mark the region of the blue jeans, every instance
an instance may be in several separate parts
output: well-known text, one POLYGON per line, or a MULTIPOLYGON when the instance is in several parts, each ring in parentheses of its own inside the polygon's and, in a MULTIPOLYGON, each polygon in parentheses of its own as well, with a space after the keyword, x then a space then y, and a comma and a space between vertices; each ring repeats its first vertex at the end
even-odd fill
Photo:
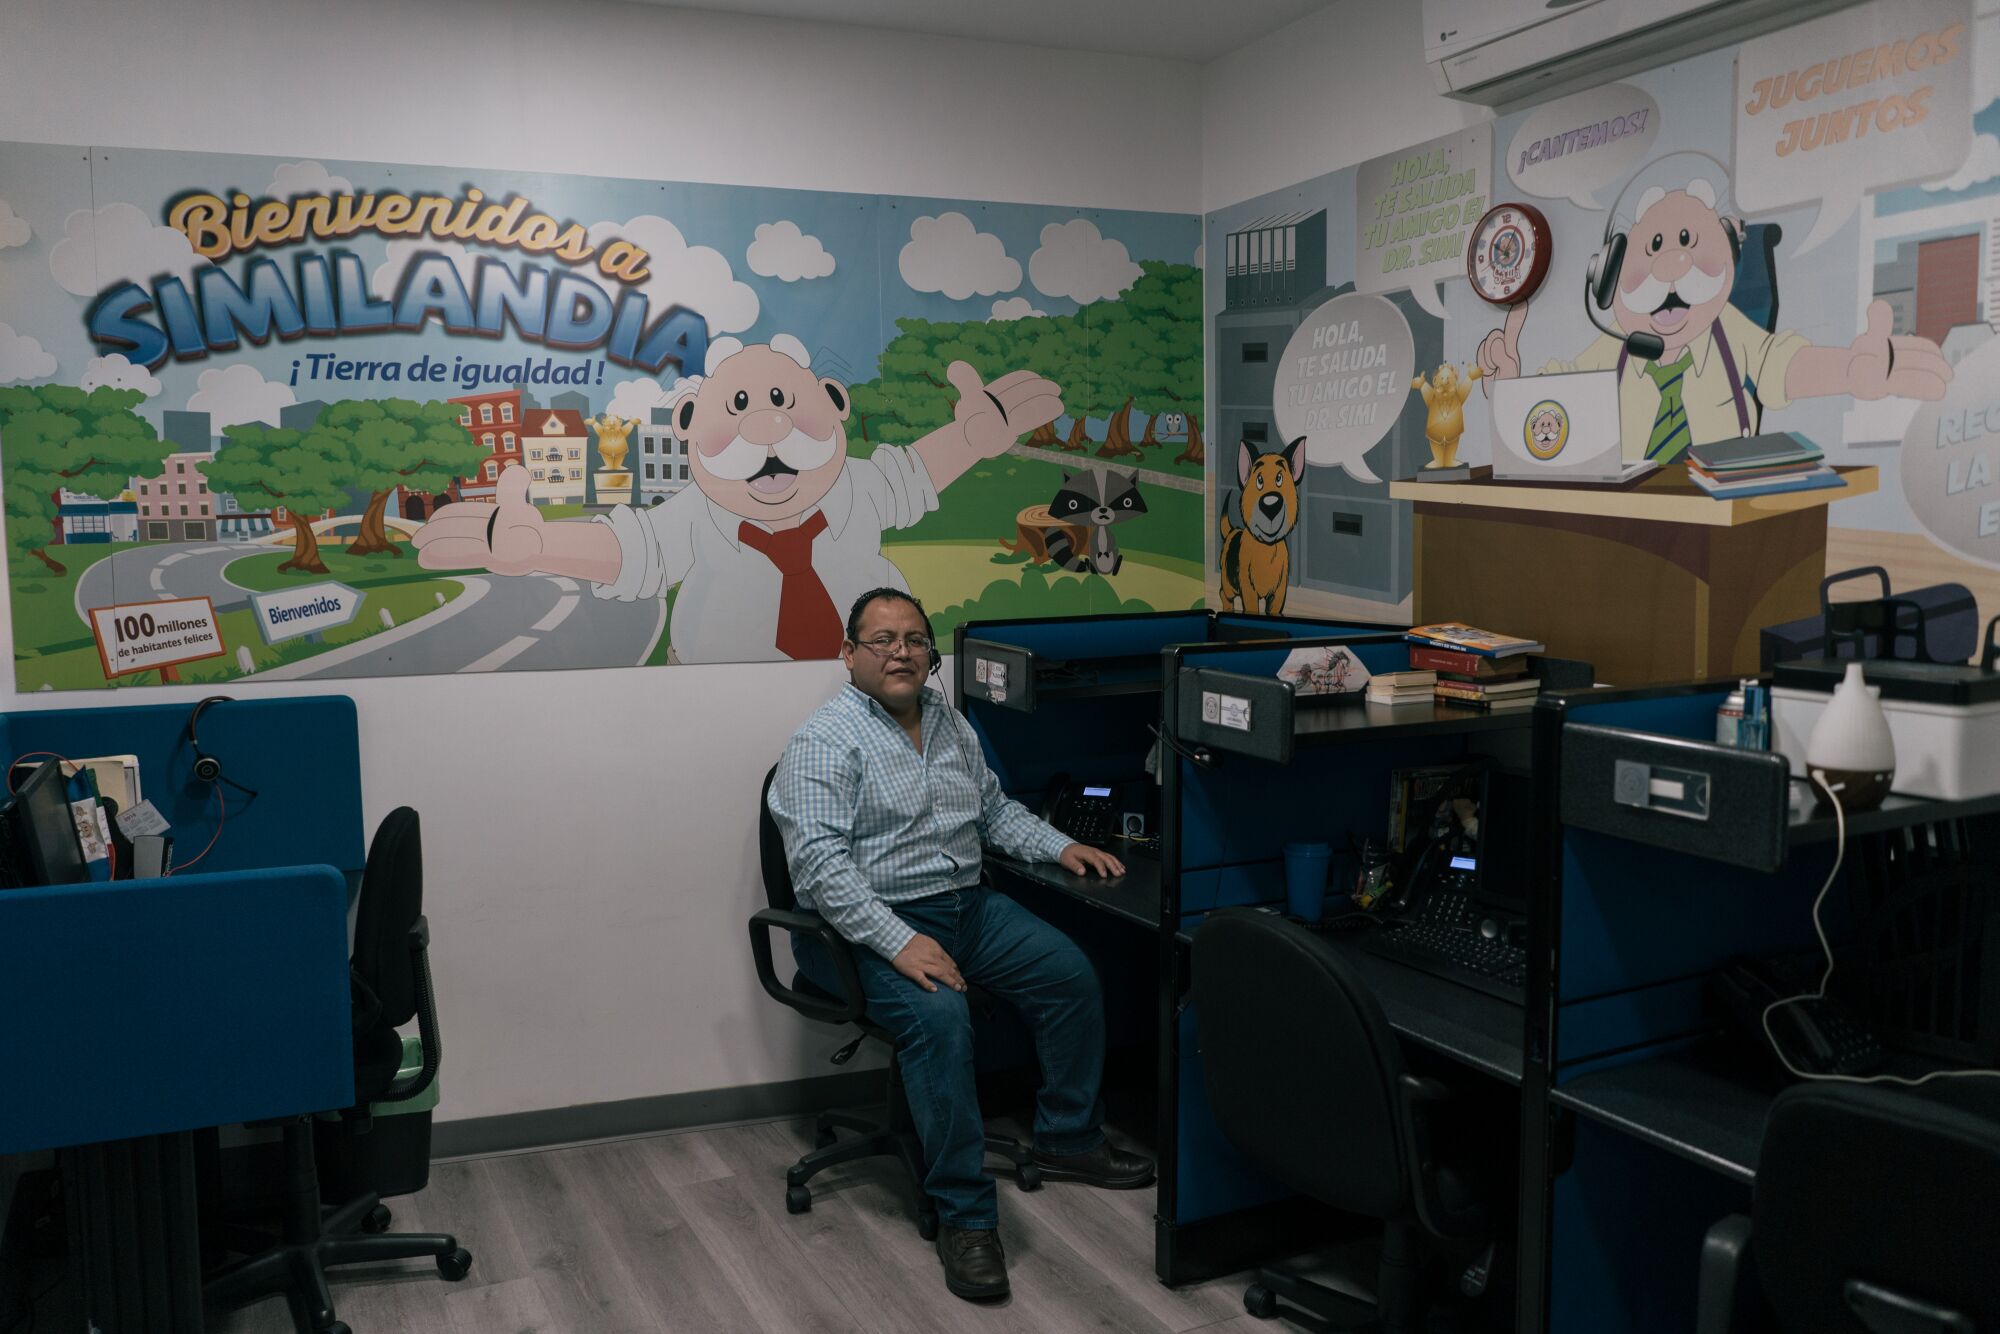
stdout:
MULTIPOLYGON (((891 906, 913 929, 936 940, 967 980, 1014 1006, 1032 1028, 1042 1074, 1034 1130, 1035 1148, 1057 1156, 1089 1152, 1103 1140, 1101 1090, 1105 1040, 1103 999, 1093 967, 1073 941, 1005 896, 982 885, 891 906)), ((975 1087, 972 1014, 966 996, 942 986, 930 993, 900 974, 875 951, 858 946, 853 950, 871 1018, 894 1036, 911 1113, 928 1163, 924 1185, 945 1224, 972 1229, 997 1227, 996 1183, 984 1169, 984 1128, 975 1087)), ((840 985, 830 957, 818 939, 793 936, 796 963, 813 983, 837 993, 840 985)))

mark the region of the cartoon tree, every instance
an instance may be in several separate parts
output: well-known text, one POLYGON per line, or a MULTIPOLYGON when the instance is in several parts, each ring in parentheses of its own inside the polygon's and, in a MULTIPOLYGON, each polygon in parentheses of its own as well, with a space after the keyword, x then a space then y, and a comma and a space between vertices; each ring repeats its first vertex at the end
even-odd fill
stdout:
MULTIPOLYGON (((1201 271, 1193 266, 1141 261, 1142 275, 1119 301, 1128 316, 1105 335, 1106 379, 1124 385, 1134 397, 1135 406, 1151 418, 1167 413, 1184 413, 1188 426, 1188 445, 1175 462, 1206 463, 1200 423, 1204 397, 1201 271)), ((1154 431, 1150 419, 1145 436, 1150 440, 1154 431)))
POLYGON ((862 453, 872 452, 873 444, 870 434, 871 424, 878 435, 898 420, 893 399, 884 390, 880 378, 849 386, 851 414, 849 424, 850 441, 863 447, 862 453))
POLYGON ((278 567, 280 571, 327 574, 311 524, 317 516, 346 500, 346 489, 360 473, 352 430, 313 428, 307 431, 271 427, 255 422, 225 428, 223 445, 210 461, 196 465, 207 479, 211 490, 241 496, 257 494, 286 509, 295 532, 294 555, 278 567))
POLYGON ((138 390, 103 388, 90 391, 59 385, 0 388, 0 443, 4 443, 6 524, 9 550, 17 570, 22 559, 32 555, 56 575, 67 571, 46 549, 58 538, 60 492, 65 489, 102 499, 113 499, 131 485, 131 478, 159 476, 173 444, 161 440, 153 427, 131 410, 146 397, 138 390))
POLYGON ((460 477, 472 475, 489 454, 460 423, 461 406, 436 401, 393 399, 337 401, 322 411, 312 430, 317 436, 343 436, 355 469, 345 484, 365 488, 371 493, 354 540, 346 549, 349 555, 403 554, 400 546, 388 537, 385 520, 387 500, 399 486, 425 493, 442 492, 460 477))

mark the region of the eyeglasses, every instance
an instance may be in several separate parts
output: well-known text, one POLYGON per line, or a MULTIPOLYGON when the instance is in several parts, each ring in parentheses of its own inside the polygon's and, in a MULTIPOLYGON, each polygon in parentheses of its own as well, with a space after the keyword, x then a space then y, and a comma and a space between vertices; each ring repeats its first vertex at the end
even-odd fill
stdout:
POLYGON ((908 650, 912 656, 925 656, 932 650, 933 642, 929 636, 921 634, 911 634, 902 637, 884 636, 869 640, 856 641, 857 645, 883 657, 893 656, 899 644, 908 650))

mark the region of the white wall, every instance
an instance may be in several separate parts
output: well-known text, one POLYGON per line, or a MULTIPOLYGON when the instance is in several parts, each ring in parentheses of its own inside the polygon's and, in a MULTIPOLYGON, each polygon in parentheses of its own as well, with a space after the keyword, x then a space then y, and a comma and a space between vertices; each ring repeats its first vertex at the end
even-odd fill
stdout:
POLYGON ((1422 57, 1421 7, 1416 0, 1340 0, 1202 68, 1202 209, 1205 213, 1492 118, 1488 109, 1437 95, 1422 57))
MULTIPOLYGON (((1200 210, 1198 71, 1187 65, 596 2, 320 0, 8 0, 0 53, 0 139, 364 159, 616 176, 1194 212, 1200 210)), ((371 824, 400 803, 422 811, 441 1011, 449 1046, 442 1117, 455 1119, 824 1074, 835 1033, 809 1027, 762 995, 751 972, 744 921, 763 898, 756 876, 754 807, 759 781, 794 727, 842 679, 836 663, 365 680, 284 691, 350 693, 359 703, 366 816, 371 824)), ((15 696, 7 678, 5 708, 103 704, 97 694, 15 696)), ((129 703, 194 699, 198 690, 130 690, 129 703)))

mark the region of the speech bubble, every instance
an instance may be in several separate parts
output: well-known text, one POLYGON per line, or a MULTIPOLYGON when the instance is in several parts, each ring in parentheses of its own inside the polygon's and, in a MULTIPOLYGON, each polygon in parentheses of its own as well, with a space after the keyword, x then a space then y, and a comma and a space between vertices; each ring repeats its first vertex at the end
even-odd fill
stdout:
POLYGON ((1411 297, 1420 308, 1439 319, 1449 319, 1450 314, 1435 283, 1426 281, 1412 283, 1409 289, 1411 297))
POLYGON ((1905 500, 1916 519, 1937 543, 1983 566, 2000 570, 2000 337, 1994 337, 1972 350, 1959 364, 1943 399, 1920 406, 1905 433, 1901 453, 1901 477, 1905 500))
POLYGON ((1361 293, 1378 293, 1408 288, 1421 308, 1442 319, 1448 315, 1435 285, 1440 281, 1465 278, 1466 241, 1485 208, 1490 190, 1490 127, 1482 124, 1435 139, 1417 147, 1361 163, 1356 174, 1356 288, 1361 293))
POLYGON ((1525 193, 1543 198, 1566 198, 1585 210, 1596 211, 1604 207, 1597 194, 1628 177, 1656 139, 1661 114, 1657 103, 1647 92, 1627 84, 1612 84, 1559 99, 1537 109, 1518 128, 1504 158, 1510 180, 1525 193))
POLYGON ((1306 462, 1318 466, 1339 466, 1358 481, 1375 484, 1382 480, 1366 465, 1365 454, 1383 439, 1398 419, 1415 372, 1414 340, 1407 321, 1395 305, 1382 296, 1348 292, 1322 305, 1298 326, 1288 342, 1274 380, 1273 416, 1283 442, 1305 437, 1306 462))
POLYGON ((1950 174, 1965 160, 1971 143, 1973 37, 1970 0, 1880 0, 1746 42, 1738 56, 1734 126, 1734 166, 1737 201, 1746 214, 1767 213, 1810 202, 1819 205, 1812 229, 1793 255, 1811 252, 1855 214, 1865 194, 1950 174))

